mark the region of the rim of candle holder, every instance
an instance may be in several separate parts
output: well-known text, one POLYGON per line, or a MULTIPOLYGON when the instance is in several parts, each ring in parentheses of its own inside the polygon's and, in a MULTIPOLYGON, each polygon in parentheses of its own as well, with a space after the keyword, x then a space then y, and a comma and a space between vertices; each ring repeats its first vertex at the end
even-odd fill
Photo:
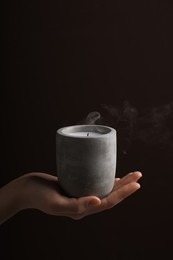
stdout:
POLYGON ((101 125, 72 125, 64 127, 63 127, 57 130, 57 134, 59 134, 67 137, 74 138, 87 138, 85 137, 92 138, 101 138, 106 137, 111 135, 116 134, 116 130, 113 128, 109 126, 101 125), (90 135, 85 136, 69 135, 73 133, 83 132, 84 131, 89 133, 91 132, 95 132, 101 135, 96 136, 92 136, 90 135))

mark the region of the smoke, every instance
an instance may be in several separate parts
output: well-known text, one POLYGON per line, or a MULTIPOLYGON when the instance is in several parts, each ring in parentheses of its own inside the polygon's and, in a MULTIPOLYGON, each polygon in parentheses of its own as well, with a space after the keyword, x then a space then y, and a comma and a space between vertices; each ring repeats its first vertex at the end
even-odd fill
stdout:
POLYGON ((101 114, 98 112, 93 112, 89 113, 87 117, 81 122, 84 124, 101 124, 108 125, 116 129, 118 135, 119 147, 125 155, 131 145, 131 144, 137 141, 149 146, 165 146, 173 149, 173 101, 168 104, 163 105, 158 107, 151 107, 140 110, 133 106, 126 100, 121 107, 114 107, 110 105, 102 105, 101 110, 102 110, 101 114))
POLYGON ((88 114, 86 118, 87 119, 84 119, 83 123, 86 124, 96 124, 97 121, 99 121, 97 120, 101 118, 101 116, 99 112, 92 112, 88 114))

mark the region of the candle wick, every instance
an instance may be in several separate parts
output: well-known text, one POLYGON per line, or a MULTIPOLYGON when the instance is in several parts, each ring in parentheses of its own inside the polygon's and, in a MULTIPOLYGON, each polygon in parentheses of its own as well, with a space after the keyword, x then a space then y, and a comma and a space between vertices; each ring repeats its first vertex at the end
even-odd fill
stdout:
POLYGON ((87 136, 89 136, 89 133, 87 133, 87 136))

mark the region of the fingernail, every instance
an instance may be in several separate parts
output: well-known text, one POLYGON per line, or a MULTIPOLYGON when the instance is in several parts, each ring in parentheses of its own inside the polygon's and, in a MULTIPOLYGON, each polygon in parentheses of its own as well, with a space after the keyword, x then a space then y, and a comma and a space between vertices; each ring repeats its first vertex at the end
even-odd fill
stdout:
POLYGON ((137 172, 139 176, 142 177, 142 173, 138 171, 135 172, 136 174, 137 172))
POLYGON ((129 174, 130 175, 135 175, 133 174, 140 176, 138 177, 142 177, 142 173, 139 171, 135 171, 129 174))
POLYGON ((137 182, 136 184, 137 190, 141 188, 141 185, 137 182))

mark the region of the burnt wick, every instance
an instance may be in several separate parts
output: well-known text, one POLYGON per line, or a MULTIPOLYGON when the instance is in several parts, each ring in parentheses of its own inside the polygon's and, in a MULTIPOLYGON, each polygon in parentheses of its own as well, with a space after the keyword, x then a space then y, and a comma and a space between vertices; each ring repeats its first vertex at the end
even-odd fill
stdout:
POLYGON ((87 133, 87 136, 89 136, 89 133, 87 133))

